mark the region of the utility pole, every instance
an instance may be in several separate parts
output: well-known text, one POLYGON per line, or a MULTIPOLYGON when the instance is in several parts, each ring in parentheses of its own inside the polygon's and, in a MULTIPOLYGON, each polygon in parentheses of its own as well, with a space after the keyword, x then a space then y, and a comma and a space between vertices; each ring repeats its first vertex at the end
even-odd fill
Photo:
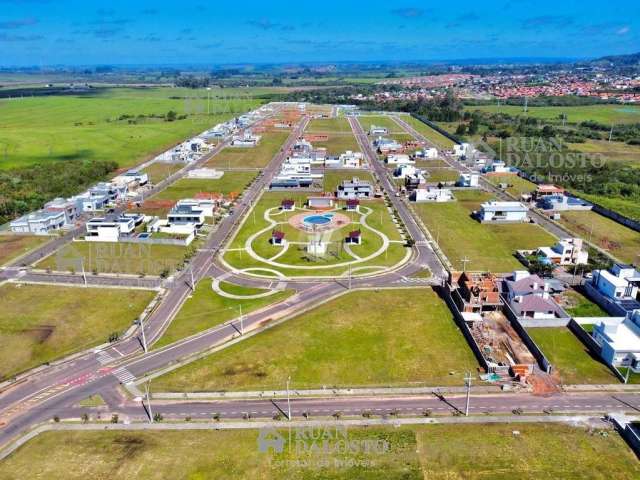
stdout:
POLYGON ((624 383, 627 384, 629 380, 631 368, 629 367, 627 367, 627 370, 624 383))
POLYGON ((460 260, 462 262, 463 266, 463 272, 467 271, 466 270, 466 266, 471 260, 466 257, 460 260))
POLYGON ((291 414, 290 395, 290 383, 291 377, 289 376, 287 380, 286 386, 287 394, 287 400, 288 416, 288 420, 291 421, 291 414))
POLYGON ((193 291, 195 291, 195 285, 193 271, 193 262, 192 260, 190 267, 191 285, 192 292, 193 291))
POLYGON ((352 268, 351 264, 349 264, 348 275, 348 289, 351 290, 352 286, 352 268))
POLYGON ((611 142, 612 138, 613 131, 614 127, 614 124, 612 124, 609 135, 608 141, 611 142))
POLYGON ((140 320, 140 326, 142 338, 144 353, 147 353, 148 349, 146 339, 146 335, 144 329, 143 318, 141 315, 140 320))
POLYGON ((472 378, 470 372, 467 372, 465 378, 465 382, 467 390, 466 395, 466 397, 465 416, 468 416, 469 412, 470 393, 471 383, 472 378))
POLYGON ((244 335, 244 328, 243 317, 242 308, 242 304, 239 304, 240 323, 240 329, 241 335, 244 335))
POLYGON ((84 286, 86 287, 88 286, 87 283, 86 273, 84 267, 84 259, 81 260, 82 277, 83 275, 84 286))
POLYGON ((207 114, 209 117, 210 113, 210 94, 211 88, 209 87, 206 88, 207 92, 207 114))
POLYGON ((154 422, 152 413, 150 400, 149 387, 150 381, 149 381, 145 383, 145 389, 146 395, 147 407, 149 418, 149 422, 152 423, 154 422))

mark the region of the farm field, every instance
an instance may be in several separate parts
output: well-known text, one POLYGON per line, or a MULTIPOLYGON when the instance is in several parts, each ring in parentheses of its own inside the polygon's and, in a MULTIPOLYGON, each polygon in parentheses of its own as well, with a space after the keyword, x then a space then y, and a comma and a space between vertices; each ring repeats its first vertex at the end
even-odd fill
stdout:
POLYGON ((39 246, 53 239, 53 237, 47 236, 25 235, 0 234, 0 266, 12 261, 20 256, 25 254, 39 246))
MULTIPOLYGON (((584 153, 601 155, 610 161, 628 162, 640 167, 640 146, 636 145, 631 145, 621 142, 614 141, 610 142, 603 140, 589 139, 582 143, 569 143, 568 146, 573 150, 584 153)), ((640 123, 640 115, 637 121, 640 123)))
POLYGON ((0 287, 0 302, 3 306, 0 316, 0 381, 17 373, 72 353, 107 341, 110 334, 124 332, 141 313, 154 296, 155 292, 139 290, 63 287, 45 285, 5 284, 0 287))
POLYGON ((491 183, 497 186, 502 183, 508 185, 506 191, 513 196, 519 199, 522 194, 533 192, 536 188, 536 184, 526 179, 514 174, 489 174, 484 177, 491 183))
POLYGON ((527 223, 498 225, 482 224, 471 217, 472 212, 478 209, 480 204, 493 198, 490 194, 476 190, 455 190, 456 201, 445 203, 423 203, 414 205, 414 209, 427 227, 455 268, 462 268, 461 258, 469 258, 468 268, 473 271, 488 271, 506 273, 522 267, 521 263, 513 256, 518 249, 533 249, 541 246, 554 244, 556 239, 537 225, 527 223))
POLYGON ((2 475, 7 479, 27 478, 35 469, 49 480, 80 480, 88 477, 121 480, 135 477, 156 480, 167 478, 257 478, 272 480, 284 478, 299 479, 330 478, 334 480, 368 479, 409 480, 457 478, 471 480, 516 478, 526 480, 553 480, 566 477, 571 471, 571 478, 624 480, 640 475, 640 468, 634 454, 621 437, 611 429, 602 435, 585 427, 556 424, 503 424, 440 425, 389 427, 348 427, 348 440, 385 440, 388 444, 388 452, 374 456, 365 454, 303 453, 289 447, 286 429, 280 431, 285 440, 283 453, 261 453, 256 449, 257 430, 187 431, 139 432, 98 431, 86 432, 47 432, 30 441, 2 462, 2 475), (526 452, 522 455, 489 455, 477 445, 483 445, 489 451, 526 452))
POLYGON ((154 379, 152 388, 156 391, 268 390, 281 388, 289 375, 293 380, 292 388, 349 387, 372 385, 420 384, 435 385, 460 385, 465 369, 475 370, 477 362, 444 302, 430 289, 389 290, 353 292, 340 297, 237 344, 154 379))
POLYGON ((246 92, 235 89, 213 90, 209 116, 207 113, 207 93, 204 89, 160 88, 117 88, 97 89, 93 92, 74 96, 47 96, 0 100, 0 112, 3 120, 0 132, 0 144, 5 145, 7 157, 0 168, 5 169, 30 165, 35 163, 62 160, 115 160, 122 167, 130 167, 211 126, 260 105, 262 101, 253 98, 246 92), (165 121, 164 117, 169 110, 188 117, 172 121, 165 121), (225 98, 218 98, 224 93, 225 98))
POLYGON ((590 240, 597 245, 623 261, 623 262, 632 263, 639 261, 637 256, 640 249, 640 233, 626 227, 596 213, 592 211, 570 211, 568 212, 562 212, 560 222, 562 224, 586 240, 590 240))
MULTIPOLYGON (((154 348, 159 348, 170 344, 176 341, 233 319, 239 316, 239 309, 242 305, 242 311, 245 315, 251 312, 283 300, 293 294, 293 291, 282 291, 263 298, 255 299, 238 300, 221 296, 212 290, 212 280, 208 278, 199 282, 194 293, 184 304, 161 338, 154 344, 154 348)), ((259 289, 250 289, 227 283, 220 286, 224 292, 240 295, 253 295, 264 291, 259 289)))
POLYGON ((541 328, 528 328, 528 332, 538 346, 556 369, 554 375, 558 376, 562 383, 567 384, 612 384, 619 383, 618 379, 605 364, 594 358, 585 345, 566 327, 545 327, 541 328))
POLYGON ((609 125, 612 123, 635 123, 640 122, 640 106, 605 104, 603 105, 575 106, 567 107, 528 107, 528 113, 523 112, 523 107, 514 105, 500 105, 468 106, 464 109, 471 111, 478 110, 491 113, 506 113, 514 116, 519 115, 527 115, 531 117, 561 122, 560 115, 566 115, 566 121, 570 123, 578 123, 590 120, 609 125))
POLYGON ((400 118, 414 128, 417 132, 421 134, 434 144, 438 148, 449 150, 453 149, 454 142, 440 133, 430 127, 424 123, 413 117, 407 115, 400 118))
POLYGON ((229 169, 240 168, 257 169, 265 167, 278 152, 288 137, 289 132, 267 132, 263 134, 259 144, 255 148, 227 147, 208 161, 206 166, 221 169, 229 169))
POLYGON ((148 245, 136 243, 116 242, 94 242, 78 241, 64 246, 54 254, 37 263, 36 268, 66 271, 74 271, 79 274, 83 265, 88 275, 93 272, 102 273, 116 273, 138 275, 159 275, 173 271, 183 263, 187 254, 193 246, 187 247, 172 245, 148 245))

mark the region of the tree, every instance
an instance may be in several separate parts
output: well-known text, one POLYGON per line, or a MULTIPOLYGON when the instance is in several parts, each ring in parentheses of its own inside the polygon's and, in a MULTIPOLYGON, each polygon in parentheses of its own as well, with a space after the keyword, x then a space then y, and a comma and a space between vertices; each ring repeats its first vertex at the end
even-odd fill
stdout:
POLYGON ((175 111, 171 110, 169 110, 166 115, 165 117, 167 122, 172 122, 176 120, 177 114, 175 111))

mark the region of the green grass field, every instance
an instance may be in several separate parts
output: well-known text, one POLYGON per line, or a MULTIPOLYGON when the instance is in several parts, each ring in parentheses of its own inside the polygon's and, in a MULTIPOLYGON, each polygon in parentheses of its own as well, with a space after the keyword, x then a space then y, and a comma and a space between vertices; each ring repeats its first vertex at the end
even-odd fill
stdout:
POLYGON ((208 161, 206 166, 220 169, 247 168, 254 168, 258 169, 266 166, 278 152, 284 143, 290 132, 271 132, 269 133, 264 133, 258 145, 253 148, 228 147, 208 161))
MULTIPOLYGON (((630 145, 625 143, 614 141, 610 142, 603 140, 588 139, 583 143, 578 143, 568 144, 569 148, 576 151, 591 154, 597 154, 601 155, 610 161, 627 162, 638 165, 640 157, 640 146, 636 145, 630 145)), ((640 123, 640 115, 637 121, 640 123)))
POLYGON ((450 150, 453 149, 454 142, 422 122, 410 116, 401 116, 402 119, 430 141, 437 147, 450 150))
POLYGON ((145 168, 143 171, 147 173, 152 184, 156 184, 168 177, 179 170, 185 167, 185 163, 176 163, 154 162, 154 163, 145 168))
POLYGON ((472 271, 488 271, 504 273, 523 268, 521 264, 514 256, 516 249, 532 249, 542 246, 555 244, 556 239, 537 225, 527 223, 498 225, 482 224, 470 216, 473 211, 479 209, 480 203, 493 198, 489 193, 476 190, 457 190, 454 194, 458 201, 446 203, 428 203, 416 204, 414 208, 455 268, 462 268, 461 258, 469 258, 467 268, 472 271))
POLYGON ((350 293, 228 348, 175 370, 154 380, 151 387, 156 391, 192 391, 280 389, 291 375, 293 388, 319 388, 323 386, 407 385, 412 384, 441 385, 461 385, 464 370, 475 370, 477 363, 446 305, 433 291, 426 289, 363 291, 350 293))
POLYGON ((0 132, 0 150, 5 160, 0 168, 4 169, 29 165, 37 162, 76 159, 116 160, 121 167, 129 167, 165 150, 174 144, 211 126, 260 105, 261 101, 251 98, 237 90, 213 90, 210 105, 210 115, 207 115, 207 93, 204 89, 160 88, 141 89, 127 88, 112 88, 97 91, 91 94, 72 96, 47 96, 0 100, 0 114, 2 121, 0 132), (169 122, 156 118, 137 118, 138 115, 164 115, 172 109, 179 115, 187 115, 186 119, 169 122), (217 98, 222 92, 228 99, 217 98))
POLYGON ((36 285, 4 284, 0 288, 0 302, 3 307, 0 312, 0 380, 25 370, 106 341, 112 332, 124 332, 140 314, 156 293, 150 291, 100 288, 85 288, 36 285))
POLYGON ((590 120, 609 125, 613 123, 635 123, 640 122, 640 107, 628 105, 607 105, 574 106, 570 107, 528 107, 528 112, 525 113, 522 106, 505 105, 469 106, 465 109, 471 111, 478 110, 490 113, 506 113, 514 116, 519 115, 525 115, 536 118, 561 121, 560 116, 564 114, 568 123, 578 123, 590 120))
POLYGON ((436 167, 432 168, 427 168, 426 170, 428 174, 427 182, 454 182, 458 180, 460 176, 459 172, 457 170, 449 168, 441 168, 436 167))
POLYGON ((53 239, 52 237, 46 236, 24 235, 0 234, 0 266, 1 266, 14 260, 20 256, 25 254, 37 247, 53 239))
POLYGON ((607 208, 633 220, 640 221, 640 203, 636 201, 619 198, 612 198, 602 195, 592 195, 579 192, 579 196, 586 200, 600 205, 603 207, 607 208))
POLYGON ((309 123, 306 129, 306 132, 313 133, 351 133, 352 130, 348 121, 346 118, 338 117, 336 118, 328 118, 312 119, 309 123))
POLYGON ((492 174, 484 176, 488 181, 497 186, 500 184, 507 184, 508 186, 506 189, 507 192, 516 198, 519 199, 522 194, 530 193, 536 190, 536 184, 517 175, 509 174, 492 174))
POLYGON ((550 327, 546 328, 529 328, 527 331, 551 363, 557 369, 553 374, 559 378, 563 384, 614 384, 619 383, 618 378, 611 372, 607 366, 592 355, 584 344, 566 327, 550 327))
POLYGON ((171 272, 182 264, 188 251, 187 247, 172 245, 151 245, 117 242, 74 242, 63 247, 55 253, 36 264, 36 268, 66 271, 74 271, 80 275, 83 261, 85 273, 90 274, 95 271, 99 273, 111 273, 157 275, 161 274, 166 269, 171 272))
MULTIPOLYGON (((50 480, 119 479, 142 478, 150 480, 170 479, 254 479, 273 480, 285 478, 305 480, 320 479, 343 480, 361 479, 376 480, 449 480, 454 479, 477 480, 519 479, 523 480, 596 479, 626 480, 640 476, 640 468, 632 451, 618 434, 609 429, 604 436, 597 430, 563 424, 487 424, 384 427, 348 427, 345 434, 350 441, 385 441, 388 448, 381 453, 324 453, 320 450, 296 449, 285 428, 279 430, 285 441, 282 453, 258 451, 258 430, 204 430, 148 432, 135 431, 47 432, 26 443, 3 462, 0 477, 7 480, 32 478, 34 472, 50 480)), ((336 446, 336 431, 329 427, 327 433, 329 447, 336 446)))
POLYGON ((168 200, 175 201, 186 198, 192 198, 195 194, 203 192, 210 193, 221 194, 226 196, 232 194, 241 194, 256 176, 256 171, 228 171, 219 179, 193 179, 185 178, 179 180, 166 189, 151 198, 154 200, 168 200))
POLYGON ((570 211, 566 212, 562 212, 560 222, 579 236, 588 241, 591 241, 600 247, 608 251, 613 255, 625 262, 631 263, 638 262, 638 253, 640 250, 640 233, 626 227, 596 213, 592 211, 570 211))
MULTIPOLYGON (((263 298, 256 299, 238 300, 220 296, 212 290, 212 279, 206 279, 199 282, 194 293, 185 303, 158 342, 154 344, 154 348, 160 348, 176 341, 233 319, 239 316, 239 310, 241 305, 243 314, 247 314, 271 304, 282 301, 294 293, 290 290, 279 292, 263 298)), ((251 295, 263 292, 263 290, 248 288, 221 282, 221 289, 226 292, 238 295, 251 295)))
POLYGON ((312 142, 314 147, 319 148, 327 148, 327 155, 338 155, 349 150, 356 152, 361 150, 355 137, 350 133, 328 133, 329 137, 327 141, 316 141, 312 142))
POLYGON ((566 290, 562 295, 564 309, 573 317, 605 317, 610 315, 606 312, 600 306, 586 298, 581 292, 572 289, 570 290, 566 290))
POLYGON ((364 131, 368 133, 372 125, 387 128, 390 134, 397 133, 405 133, 401 126, 398 125, 393 119, 388 116, 382 115, 368 115, 357 117, 364 131))

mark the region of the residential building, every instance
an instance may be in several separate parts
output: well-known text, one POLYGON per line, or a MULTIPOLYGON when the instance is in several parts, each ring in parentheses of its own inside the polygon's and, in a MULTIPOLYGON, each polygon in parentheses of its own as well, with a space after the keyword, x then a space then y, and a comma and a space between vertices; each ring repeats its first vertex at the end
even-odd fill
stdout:
POLYGON ((632 369, 636 373, 640 372, 640 310, 635 310, 628 313, 626 317, 617 318, 613 317, 603 319, 593 327, 592 336, 595 341, 601 348, 601 357, 608 364, 617 367, 627 367, 632 369))
POLYGON ((385 154, 393 152, 402 152, 403 148, 402 144, 392 139, 381 137, 379 137, 373 142, 379 153, 385 154))
POLYGON ((405 189, 410 192, 419 188, 426 188, 426 180, 423 175, 421 171, 417 171, 417 172, 411 175, 405 175, 405 189))
POLYGON ((436 159, 439 157, 439 153, 437 149, 432 147, 430 148, 424 148, 416 151, 414 155, 416 159, 436 159))
POLYGON ((130 170, 123 174, 117 176, 112 179, 112 183, 126 185, 129 192, 136 189, 147 184, 149 180, 148 174, 147 173, 135 170, 130 170))
POLYGON ((590 284, 599 292, 607 298, 612 299, 634 301, 638 300, 638 287, 640 284, 640 274, 633 266, 617 264, 614 264, 610 270, 596 270, 592 272, 593 275, 590 284))
POLYGON ((189 203, 186 204, 176 204, 169 212, 167 216, 167 220, 169 224, 183 224, 195 225, 198 229, 205 223, 205 210, 196 205, 189 203))
POLYGON ((17 233, 30 233, 38 235, 45 235, 53 231, 64 227, 66 220, 65 212, 60 210, 41 210, 28 214, 10 222, 10 230, 17 233))
POLYGON ((480 175, 477 173, 462 173, 457 181, 456 186, 463 187, 479 187, 479 181, 480 175))
POLYGON ((415 161, 411 159, 409 155, 405 154, 390 154, 385 157, 385 163, 391 165, 411 165, 415 164, 415 161))
POLYGON ((548 196, 564 196, 565 192, 565 189, 551 184, 541 184, 536 187, 536 189, 534 193, 534 197, 536 200, 540 200, 548 196))
POLYGON ((416 175, 419 171, 414 165, 406 164, 401 164, 393 170, 393 176, 396 178, 406 178, 407 176, 416 175))
POLYGON ((588 251, 583 249, 583 240, 579 238, 564 238, 551 247, 540 247, 535 254, 543 261, 550 264, 565 266, 572 265, 586 264, 588 261, 588 251))
POLYGON ((516 173, 511 167, 507 166, 505 162, 495 160, 482 170, 488 173, 503 174, 516 173))
POLYGON ((361 168, 362 165, 363 155, 361 152, 353 152, 349 150, 344 153, 340 155, 339 160, 341 168, 361 168))
POLYGON ((410 199, 416 202, 445 202, 452 201, 454 198, 451 190, 444 188, 427 187, 425 188, 418 188, 413 191, 410 197, 410 199))
POLYGON ((338 186, 336 194, 337 198, 342 199, 358 198, 360 199, 365 198, 365 199, 373 197, 373 187, 370 182, 364 181, 354 176, 351 180, 345 180, 338 186))
POLYGON ((455 144, 453 147, 453 154, 458 157, 462 157, 467 155, 470 151, 470 144, 466 143, 463 143, 459 144, 455 144))
POLYGON ((547 285, 542 278, 537 275, 531 275, 525 271, 516 271, 504 282, 506 289, 506 297, 510 307, 517 317, 536 319, 544 319, 567 318, 569 317, 553 299, 550 295, 547 285))
POLYGON ((60 211, 64 212, 65 216, 65 225, 73 225, 80 215, 76 204, 74 201, 62 198, 55 198, 45 204, 44 210, 52 212, 56 211, 60 211))
POLYGON ((371 125, 369 131, 369 135, 385 135, 389 133, 387 128, 381 126, 371 125))
POLYGON ((501 296, 501 279, 490 273, 460 272, 452 272, 450 278, 450 284, 457 284, 458 288, 453 290, 453 298, 461 312, 479 312, 500 310, 504 303, 501 296))
POLYGON ((217 201, 210 198, 196 198, 192 199, 182 199, 177 202, 175 206, 188 207, 199 210, 203 212, 205 217, 213 217, 213 214, 216 209, 218 205, 217 201))
POLYGON ((115 218, 99 217, 95 217, 89 220, 86 224, 86 233, 85 240, 89 241, 110 242, 117 242, 123 237, 132 235, 137 227, 144 221, 144 215, 140 214, 124 214, 115 218))
POLYGON ((579 198, 568 195, 556 194, 558 195, 545 195, 539 198, 537 201, 538 206, 545 210, 557 211, 580 210, 590 210, 594 207, 590 203, 579 198))
POLYGON ((481 222, 523 222, 527 221, 527 207, 520 202, 494 201, 482 203, 478 216, 481 222))

